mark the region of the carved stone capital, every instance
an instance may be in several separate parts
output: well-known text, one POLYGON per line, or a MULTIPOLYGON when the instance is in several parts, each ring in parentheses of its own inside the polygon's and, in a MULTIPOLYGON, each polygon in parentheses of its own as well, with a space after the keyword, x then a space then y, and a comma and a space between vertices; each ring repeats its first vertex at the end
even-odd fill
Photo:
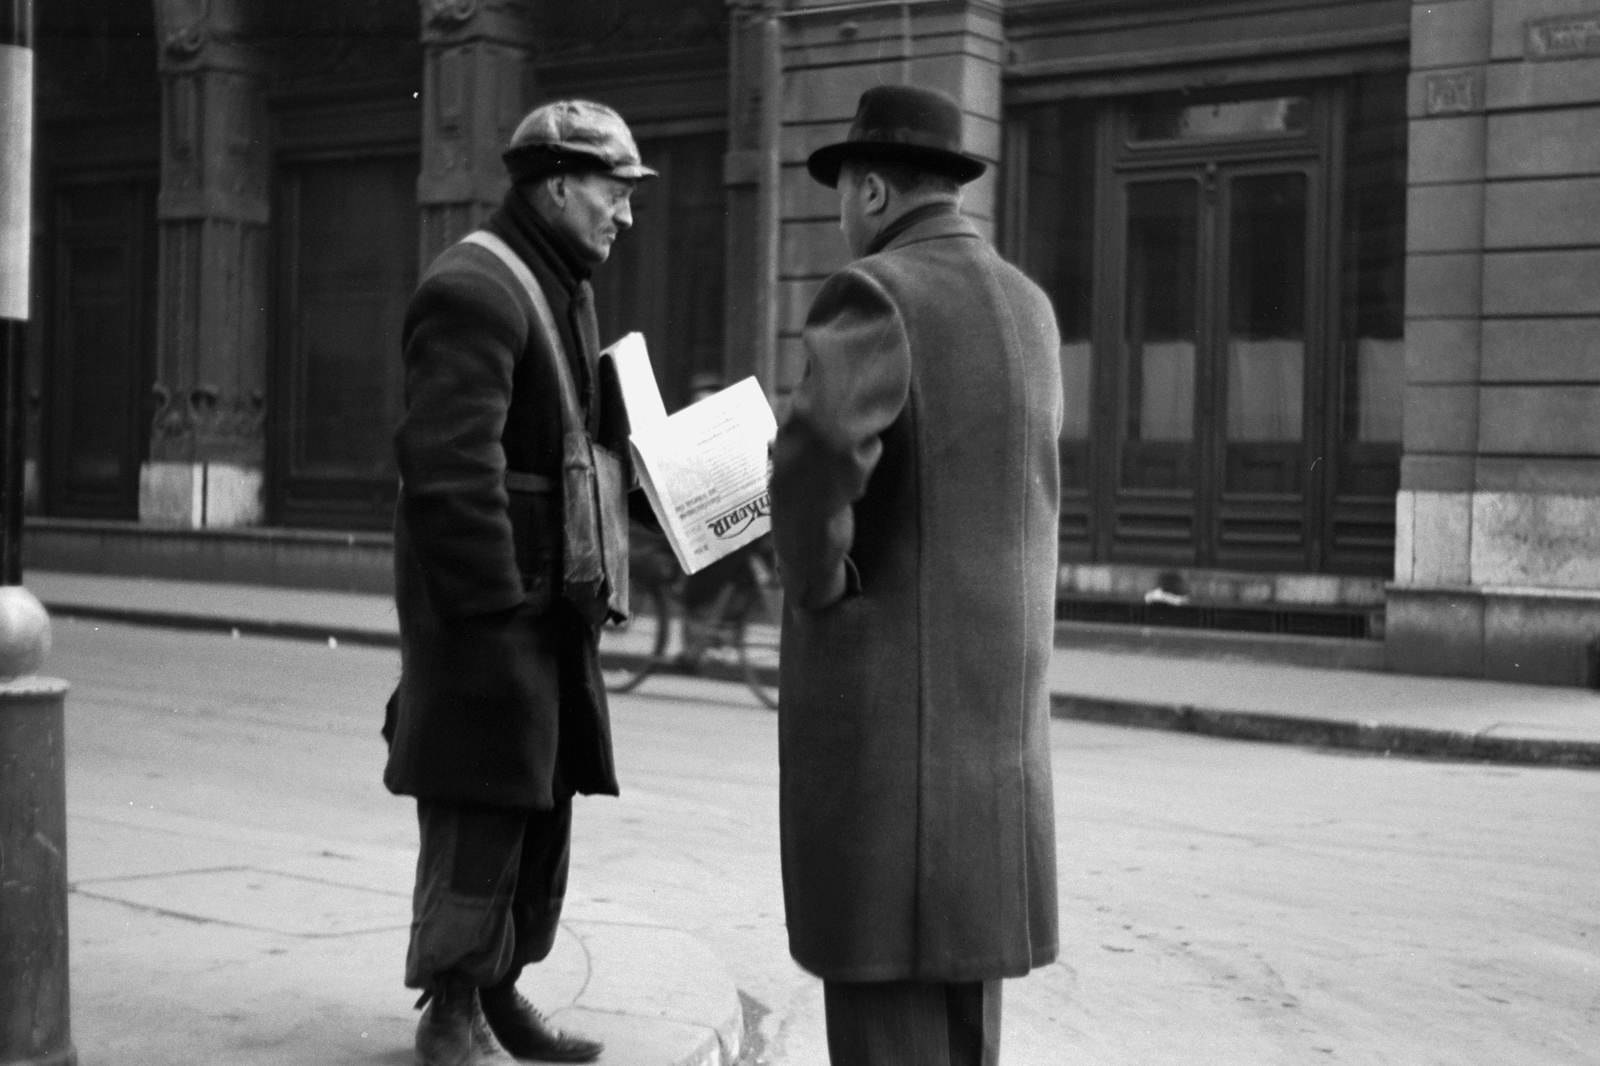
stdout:
POLYGON ((176 388, 159 381, 153 389, 152 398, 155 409, 151 430, 151 458, 155 461, 189 461, 230 462, 259 465, 264 454, 265 395, 258 390, 245 395, 226 393, 214 386, 202 383, 187 389, 176 388))
POLYGON ((263 66, 259 50, 246 44, 249 32, 243 0, 156 0, 158 62, 163 73, 176 73, 204 69, 220 69, 259 73, 263 66))
POLYGON ((478 5, 477 0, 423 0, 423 15, 424 25, 446 32, 460 29, 470 22, 477 13, 478 5))
POLYGON ((529 4, 524 0, 421 0, 422 42, 429 46, 440 46, 478 41, 494 41, 519 47, 531 47, 535 33, 529 4))

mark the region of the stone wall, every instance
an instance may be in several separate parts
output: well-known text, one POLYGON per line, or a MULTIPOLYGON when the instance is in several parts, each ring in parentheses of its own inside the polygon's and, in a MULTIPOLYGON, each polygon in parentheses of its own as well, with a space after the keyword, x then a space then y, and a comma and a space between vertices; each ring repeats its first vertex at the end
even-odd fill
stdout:
POLYGON ((1390 663, 1396 669, 1571 683, 1594 680, 1589 646, 1600 634, 1600 4, 1592 0, 1446 0, 1413 5, 1407 297, 1407 393, 1395 576, 1388 627, 1390 663))

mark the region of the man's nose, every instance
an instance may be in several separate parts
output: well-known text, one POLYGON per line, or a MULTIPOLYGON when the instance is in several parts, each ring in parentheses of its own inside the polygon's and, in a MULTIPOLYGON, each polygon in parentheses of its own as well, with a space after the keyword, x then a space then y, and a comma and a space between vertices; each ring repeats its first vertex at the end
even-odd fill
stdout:
POLYGON ((618 207, 614 215, 614 221, 620 229, 630 228, 633 220, 630 200, 624 199, 618 207))

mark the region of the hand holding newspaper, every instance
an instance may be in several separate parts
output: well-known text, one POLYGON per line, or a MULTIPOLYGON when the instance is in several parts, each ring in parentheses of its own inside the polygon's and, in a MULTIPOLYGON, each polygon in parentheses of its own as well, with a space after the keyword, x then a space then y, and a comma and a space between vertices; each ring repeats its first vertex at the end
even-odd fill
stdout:
POLYGON ((751 376, 668 417, 658 390, 642 334, 631 332, 601 354, 612 361, 629 416, 635 464, 644 490, 684 572, 694 573, 770 531, 770 498, 768 494, 768 448, 776 433, 776 421, 759 383, 751 376))

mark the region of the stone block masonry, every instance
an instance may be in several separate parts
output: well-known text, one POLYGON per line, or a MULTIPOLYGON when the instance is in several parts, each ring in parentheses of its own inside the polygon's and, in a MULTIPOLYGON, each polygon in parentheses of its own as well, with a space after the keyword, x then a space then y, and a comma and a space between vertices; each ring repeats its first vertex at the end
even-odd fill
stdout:
POLYGON ((1448 0, 1413 5, 1408 247, 1406 424, 1395 576, 1390 592, 1387 634, 1390 666, 1403 670, 1574 684, 1595 682, 1592 649, 1600 639, 1600 343, 1600 63, 1600 3, 1565 0, 1448 0))

